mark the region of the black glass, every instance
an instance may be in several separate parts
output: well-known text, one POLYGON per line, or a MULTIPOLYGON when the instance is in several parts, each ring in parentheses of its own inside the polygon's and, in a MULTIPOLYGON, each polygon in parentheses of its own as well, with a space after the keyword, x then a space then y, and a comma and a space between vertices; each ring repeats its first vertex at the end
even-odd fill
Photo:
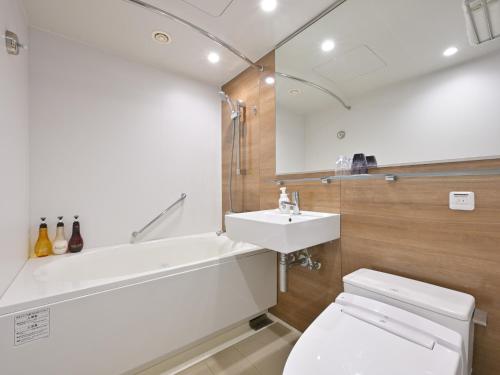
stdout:
POLYGON ((366 174, 368 171, 368 167, 367 160, 364 154, 362 153, 357 153, 359 154, 354 154, 352 162, 352 166, 351 171, 352 169, 352 174, 366 174))
POLYGON ((377 168, 377 162, 376 157, 372 155, 373 156, 366 156, 367 166, 369 168, 377 168))

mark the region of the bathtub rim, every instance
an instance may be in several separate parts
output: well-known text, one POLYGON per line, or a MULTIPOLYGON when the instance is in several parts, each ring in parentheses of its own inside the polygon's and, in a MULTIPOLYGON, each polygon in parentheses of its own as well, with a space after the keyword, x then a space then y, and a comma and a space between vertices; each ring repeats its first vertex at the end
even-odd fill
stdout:
MULTIPOLYGON (((205 268, 215 266, 233 261, 237 259, 249 257, 272 251, 252 244, 246 244, 245 248, 241 250, 232 252, 226 255, 207 258, 198 261, 163 269, 164 268, 131 274, 127 277, 117 277, 105 282, 95 285, 55 294, 47 295, 32 299, 21 299, 15 300, 11 303, 3 301, 9 290, 15 286, 14 293, 18 287, 16 282, 23 271, 29 268, 35 267, 32 263, 39 262, 43 262, 48 264, 68 256, 80 256, 98 251, 106 251, 131 244, 116 245, 89 249, 83 254, 65 254, 49 261, 52 257, 40 258, 30 258, 25 264, 5 293, 0 300, 0 317, 12 314, 34 309, 68 300, 76 299, 95 294, 109 291, 147 282, 152 282, 163 278, 170 277, 205 268)), ((206 233, 186 236, 182 236, 144 242, 139 244, 159 243, 170 240, 185 239, 199 237, 209 237, 212 233, 206 233)))

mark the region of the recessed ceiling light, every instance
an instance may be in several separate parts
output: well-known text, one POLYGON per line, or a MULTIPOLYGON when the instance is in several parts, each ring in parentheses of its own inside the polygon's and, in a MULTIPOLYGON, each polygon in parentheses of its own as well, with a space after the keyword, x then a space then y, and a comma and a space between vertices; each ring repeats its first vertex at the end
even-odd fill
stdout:
POLYGON ((298 89, 291 89, 288 91, 290 95, 295 96, 300 94, 302 92, 298 89))
POLYGON ((214 52, 210 52, 207 57, 210 63, 215 64, 219 62, 220 60, 220 55, 214 52))
POLYGON ((325 52, 327 52, 332 51, 335 47, 335 43, 333 40, 327 39, 329 40, 324 40, 321 45, 321 49, 325 52))
POLYGON ((443 54, 445 57, 449 57, 457 53, 458 52, 458 48, 452 46, 448 48, 443 52, 443 54))
POLYGON ((277 0, 261 0, 260 5, 261 9, 266 12, 270 12, 276 9, 277 5, 277 0))
POLYGON ((274 77, 270 76, 269 76, 265 78, 265 83, 269 85, 273 85, 275 82, 275 81, 274 77))
POLYGON ((172 38, 166 32, 162 31, 154 31, 152 34, 152 39, 161 44, 167 44, 171 43, 172 38))

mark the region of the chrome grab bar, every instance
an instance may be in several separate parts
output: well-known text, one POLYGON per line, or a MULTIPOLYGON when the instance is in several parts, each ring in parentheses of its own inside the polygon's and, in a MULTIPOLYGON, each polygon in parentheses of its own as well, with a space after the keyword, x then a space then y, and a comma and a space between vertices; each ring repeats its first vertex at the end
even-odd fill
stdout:
POLYGON ((132 236, 131 243, 134 243, 137 238, 138 237, 145 231, 161 218, 170 210, 175 206, 182 201, 187 197, 187 193, 182 193, 179 199, 178 199, 158 215, 147 224, 141 229, 138 231, 133 231, 132 236))

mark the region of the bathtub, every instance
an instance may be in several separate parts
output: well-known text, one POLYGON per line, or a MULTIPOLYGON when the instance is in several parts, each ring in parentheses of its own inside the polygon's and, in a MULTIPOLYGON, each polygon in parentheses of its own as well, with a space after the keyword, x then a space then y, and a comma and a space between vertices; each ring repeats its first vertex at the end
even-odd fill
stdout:
POLYGON ((124 245, 88 250, 80 253, 29 260, 0 300, 0 374, 101 374, 105 375, 129 373, 143 364, 174 354, 199 341, 228 327, 258 315, 276 304, 276 253, 252 245, 232 242, 229 238, 211 233, 169 239, 131 245, 124 245))

